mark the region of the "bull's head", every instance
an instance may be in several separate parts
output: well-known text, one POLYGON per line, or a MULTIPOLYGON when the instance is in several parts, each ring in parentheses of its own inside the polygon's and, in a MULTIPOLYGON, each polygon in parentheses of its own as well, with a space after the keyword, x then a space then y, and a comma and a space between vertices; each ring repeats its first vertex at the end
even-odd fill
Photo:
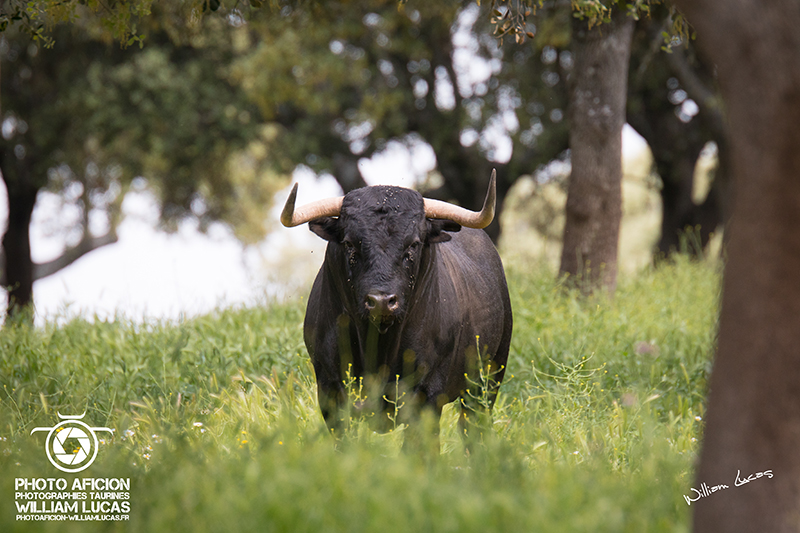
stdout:
POLYGON ((295 208, 297 184, 293 187, 280 218, 284 226, 291 227, 309 222, 310 230, 331 243, 326 260, 336 262, 335 272, 345 273, 357 311, 363 318, 367 318, 384 334, 392 324, 404 318, 417 280, 430 252, 429 244, 450 240, 449 232, 459 231, 461 227, 484 228, 492 221, 494 215, 496 192, 496 175, 493 171, 482 211, 475 212, 444 202, 424 198, 417 192, 407 188, 379 186, 357 189, 342 197, 323 200, 295 208))

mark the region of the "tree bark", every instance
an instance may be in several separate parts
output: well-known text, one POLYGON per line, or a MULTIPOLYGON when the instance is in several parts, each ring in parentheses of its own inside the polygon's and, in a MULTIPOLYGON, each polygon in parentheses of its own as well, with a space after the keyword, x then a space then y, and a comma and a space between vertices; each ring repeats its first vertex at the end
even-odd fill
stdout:
POLYGON ((333 153, 332 162, 333 167, 332 170, 333 175, 343 190, 345 194, 355 189, 367 186, 362 174, 358 165, 359 156, 347 155, 341 152, 333 153))
POLYGON ((38 191, 36 187, 29 187, 23 182, 10 182, 5 179, 8 195, 8 222, 6 231, 2 239, 4 262, 5 285, 7 289, 7 316, 16 316, 33 302, 33 263, 31 257, 29 230, 31 218, 38 191))
POLYGON ((711 377, 705 433, 695 486, 725 484, 731 486, 693 503, 695 532, 746 532, 755 531, 786 532, 800 530, 800 355, 800 179, 800 47, 800 4, 792 0, 676 1, 697 31, 699 46, 717 66, 722 95, 728 112, 731 165, 734 193, 733 208, 728 231, 727 262, 724 275, 717 355, 711 377), (737 487, 734 482, 738 473, 740 479, 769 470, 771 475, 737 487))
POLYGON ((573 19, 573 48, 575 60, 572 85, 570 89, 570 145, 572 168, 568 189, 566 216, 560 272, 566 274, 587 292, 601 286, 612 292, 616 285, 618 239, 622 212, 621 185, 622 176, 621 153, 621 134, 625 119, 628 67, 634 21, 621 9, 612 16, 612 22, 589 28, 587 22, 573 19))
MULTIPOLYGON (((58 257, 50 261, 43 263, 33 263, 33 280, 35 281, 54 274, 70 265, 88 253, 104 246, 118 242, 115 228, 104 235, 99 237, 93 237, 87 233, 81 241, 75 246, 68 248, 58 257)), ((86 228, 83 231, 88 232, 86 228)))

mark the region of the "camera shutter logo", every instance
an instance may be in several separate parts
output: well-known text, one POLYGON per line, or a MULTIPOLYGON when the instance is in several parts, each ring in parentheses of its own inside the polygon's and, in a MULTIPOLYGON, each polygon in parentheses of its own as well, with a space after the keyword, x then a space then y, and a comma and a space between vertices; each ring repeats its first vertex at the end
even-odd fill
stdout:
POLYGON ((45 450, 48 458, 53 466, 62 471, 70 473, 79 472, 89 467, 96 458, 98 451, 98 441, 95 431, 113 432, 113 429, 104 427, 91 427, 81 420, 85 415, 85 411, 81 416, 57 414, 61 422, 52 427, 34 427, 30 434, 40 431, 47 431, 48 433, 45 443, 45 450))

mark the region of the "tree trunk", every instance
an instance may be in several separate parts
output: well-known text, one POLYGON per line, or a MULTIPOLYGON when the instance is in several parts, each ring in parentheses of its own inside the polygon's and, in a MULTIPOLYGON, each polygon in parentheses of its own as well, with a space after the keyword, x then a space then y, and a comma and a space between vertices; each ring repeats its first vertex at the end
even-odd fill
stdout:
POLYGON ((367 186, 362 174, 358 165, 358 157, 345 155, 340 152, 333 154, 332 161, 333 167, 332 171, 333 175, 343 190, 345 194, 355 189, 367 186))
POLYGON ((655 251, 655 260, 669 256, 676 251, 683 251, 685 240, 687 254, 701 256, 712 234, 723 221, 722 209, 725 177, 723 166, 719 167, 707 198, 701 204, 695 204, 692 198, 696 162, 707 141, 716 140, 722 155, 725 146, 723 121, 711 68, 698 59, 693 46, 676 48, 668 53, 661 50, 664 41, 663 32, 668 26, 668 7, 663 6, 652 13, 652 18, 642 18, 637 22, 633 40, 628 91, 627 122, 646 140, 652 151, 655 167, 662 181, 661 196, 663 209, 660 240, 655 251), (699 106, 699 112, 688 120, 677 112, 679 108, 672 97, 677 89, 683 90, 699 106))
POLYGON ((573 48, 575 59, 572 84, 570 88, 570 144, 572 172, 569 180, 562 256, 560 272, 569 274, 571 279, 588 292, 601 285, 612 293, 616 285, 618 239, 622 211, 621 186, 622 175, 621 154, 621 134, 625 119, 628 66, 634 21, 619 9, 612 17, 612 22, 589 28, 587 22, 573 19, 573 48))
POLYGON ((727 260, 723 286, 718 348, 712 376, 700 466, 693 486, 726 484, 730 487, 693 502, 695 532, 800 531, 800 357, 800 146, 800 30, 800 4, 793 0, 740 0, 736 2, 678 0, 679 5, 697 31, 699 46, 717 65, 720 86, 728 114, 734 201, 728 232, 727 260), (771 474, 737 487, 734 480, 769 470, 771 474))
POLYGON ((706 208, 712 208, 716 205, 713 200, 714 196, 709 192, 709 203, 695 204, 692 198, 696 163, 703 147, 702 143, 696 142, 676 151, 675 146, 682 144, 677 142, 669 146, 665 144, 651 146, 656 168, 662 179, 661 197, 663 210, 662 215, 661 234, 657 247, 658 254, 662 257, 667 257, 677 251, 684 251, 682 239, 687 238, 685 251, 695 257, 701 255, 711 234, 719 223, 718 219, 715 224, 708 216, 710 227, 696 223, 695 219, 701 218, 701 212, 706 208), (687 235, 687 231, 693 234, 699 225, 699 235, 687 235))
POLYGON ((38 190, 33 187, 28 187, 23 184, 5 181, 8 193, 8 225, 2 240, 4 263, 5 283, 8 291, 7 298, 7 315, 14 317, 33 302, 33 264, 31 256, 29 230, 31 218, 38 190))

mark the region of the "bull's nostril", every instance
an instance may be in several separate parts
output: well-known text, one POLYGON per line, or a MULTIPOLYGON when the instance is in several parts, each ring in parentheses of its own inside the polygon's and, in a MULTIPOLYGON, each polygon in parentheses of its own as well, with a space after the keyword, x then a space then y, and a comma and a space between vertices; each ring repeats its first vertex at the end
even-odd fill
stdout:
POLYGON ((399 307, 397 296, 394 294, 387 294, 377 293, 375 294, 369 294, 365 297, 364 304, 366 309, 370 312, 376 315, 389 315, 394 313, 399 307))

